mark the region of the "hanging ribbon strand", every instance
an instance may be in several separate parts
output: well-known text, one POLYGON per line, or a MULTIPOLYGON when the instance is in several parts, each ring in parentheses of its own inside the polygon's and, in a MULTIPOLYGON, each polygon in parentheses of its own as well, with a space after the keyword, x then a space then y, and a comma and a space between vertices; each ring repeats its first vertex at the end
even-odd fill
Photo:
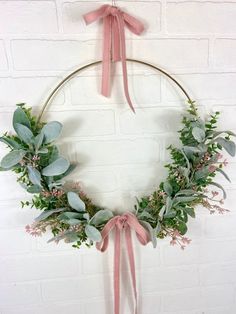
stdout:
POLYGON ((135 264, 131 233, 132 228, 135 232, 138 240, 142 245, 146 245, 150 240, 149 234, 143 226, 139 222, 135 215, 131 213, 127 213, 120 216, 116 216, 107 222, 103 229, 101 233, 102 237, 102 241, 96 244, 97 249, 102 252, 106 251, 109 244, 109 235, 114 228, 115 232, 114 257, 114 314, 120 314, 120 255, 121 247, 120 249, 121 232, 124 231, 125 233, 126 244, 128 255, 131 274, 133 290, 134 294, 135 302, 135 308, 134 313, 137 314, 137 292, 136 285, 135 264))
POLYGON ((101 92, 103 96, 109 97, 110 93, 110 80, 111 62, 122 61, 123 82, 125 95, 128 103, 132 111, 135 112, 129 93, 128 88, 127 68, 126 63, 126 54, 125 31, 125 26, 132 32, 137 35, 140 35, 144 29, 144 25, 138 20, 132 16, 124 12, 119 8, 115 6, 107 5, 102 5, 99 9, 90 12, 84 15, 84 19, 87 25, 101 19, 103 19, 104 36, 103 41, 103 55, 102 78, 102 85, 101 92))

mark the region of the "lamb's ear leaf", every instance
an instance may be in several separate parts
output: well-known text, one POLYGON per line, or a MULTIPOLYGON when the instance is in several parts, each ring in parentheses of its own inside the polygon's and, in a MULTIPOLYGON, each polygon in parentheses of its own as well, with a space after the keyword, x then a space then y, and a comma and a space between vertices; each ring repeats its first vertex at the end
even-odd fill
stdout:
POLYGON ((64 158, 61 157, 57 159, 42 170, 42 175, 47 176, 57 176, 62 174, 66 172, 68 169, 70 165, 69 161, 64 158))
POLYGON ((85 227, 85 232, 88 238, 92 241, 96 242, 100 242, 102 239, 102 237, 100 231, 96 228, 95 227, 88 224, 85 227))
POLYGON ((202 129, 198 127, 194 127, 192 130, 192 134, 194 138, 197 142, 202 143, 205 139, 205 131, 202 129))
POLYGON ((227 140, 221 137, 217 137, 215 141, 225 149, 229 154, 230 155, 234 157, 236 152, 236 146, 234 142, 230 140, 227 140))
POLYGON ((49 210, 42 212, 39 216, 35 218, 35 221, 41 221, 51 216, 52 214, 60 212, 66 209, 64 208, 56 208, 58 209, 49 210))
POLYGON ((225 190, 222 185, 219 185, 221 184, 214 182, 212 182, 208 184, 213 185, 217 187, 222 190, 223 194, 223 198, 226 199, 227 195, 225 190))
POLYGON ((13 118, 13 126, 16 132, 17 132, 16 128, 15 127, 16 124, 21 124, 29 128, 30 129, 31 129, 31 125, 30 121, 27 116, 23 109, 20 107, 19 107, 14 111, 13 118))
POLYGON ((69 205, 74 209, 80 212, 83 211, 81 212, 85 211, 86 206, 85 205, 85 204, 80 198, 78 194, 74 192, 68 192, 67 195, 69 205))
POLYGON ((32 140, 34 136, 31 130, 27 127, 22 124, 16 123, 14 127, 17 134, 23 142, 24 142, 29 145, 30 144, 32 144, 32 140))
POLYGON ((4 143, 10 147, 14 149, 20 149, 21 147, 21 145, 14 140, 10 138, 4 137, 0 137, 0 142, 3 142, 4 143))
POLYGON ((152 227, 148 222, 144 221, 140 221, 140 222, 143 226, 148 232, 150 236, 150 238, 152 242, 154 248, 156 248, 157 244, 157 234, 156 229, 152 228, 152 227))
POLYGON ((8 169, 16 165, 22 160, 26 153, 26 151, 22 150, 14 150, 12 151, 3 157, 3 158, 0 165, 1 165, 2 168, 7 169, 8 169))
POLYGON ((31 186, 26 189, 28 193, 37 194, 41 192, 42 191, 42 187, 38 185, 33 185, 31 186))
POLYGON ((168 196, 172 196, 171 195, 173 191, 173 189, 170 183, 168 182, 170 181, 165 181, 163 185, 164 190, 168 196))
POLYGON ((61 175, 59 176, 55 176, 54 179, 56 181, 61 179, 67 176, 75 169, 77 165, 75 164, 70 164, 70 165, 67 171, 61 175))
POLYGON ((35 168, 34 168, 31 166, 27 166, 28 171, 29 179, 34 185, 41 186, 41 175, 39 171, 35 168))
POLYGON ((44 140, 45 144, 46 144, 50 143, 56 139, 57 139, 61 132, 62 128, 62 124, 56 121, 52 121, 48 123, 42 128, 42 134, 44 134, 44 140))
POLYGON ((44 134, 41 132, 35 137, 34 141, 35 149, 38 150, 39 150, 43 143, 44 138, 44 134))
POLYGON ((231 181, 229 177, 221 168, 217 168, 216 171, 220 172, 231 184, 231 181))
POLYGON ((111 211, 107 209, 104 209, 99 211, 91 218, 90 223, 96 226, 100 225, 106 222, 113 217, 113 215, 112 211, 111 211))

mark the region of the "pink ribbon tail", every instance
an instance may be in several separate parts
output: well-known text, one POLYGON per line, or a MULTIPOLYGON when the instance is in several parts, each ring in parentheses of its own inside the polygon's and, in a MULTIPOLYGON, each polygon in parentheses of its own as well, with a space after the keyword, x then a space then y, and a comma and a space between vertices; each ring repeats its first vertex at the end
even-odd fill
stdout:
POLYGON ((144 28, 143 24, 138 20, 132 16, 122 11, 117 7, 109 5, 103 5, 98 9, 94 11, 88 13, 84 15, 84 19, 87 25, 99 19, 103 18, 103 56, 102 79, 102 84, 101 93, 106 97, 108 97, 110 93, 110 83, 111 61, 121 61, 122 63, 123 82, 126 99, 132 111, 135 112, 132 102, 130 98, 128 87, 128 82, 126 60, 125 28, 125 26, 132 32, 137 35, 139 35, 143 32, 144 28))
POLYGON ((107 222, 102 231, 102 241, 96 244, 97 249, 103 252, 106 250, 109 244, 109 235, 112 230, 115 229, 114 259, 114 314, 120 314, 120 264, 121 246, 120 248, 121 234, 122 230, 126 231, 125 232, 126 245, 127 249, 133 289, 135 301, 135 308, 134 313, 137 314, 137 290, 136 285, 135 264, 134 253, 133 249, 131 233, 131 228, 135 231, 139 241, 142 245, 146 245, 150 240, 149 234, 143 226, 139 222, 135 215, 131 213, 127 213, 121 216, 116 216, 107 222))

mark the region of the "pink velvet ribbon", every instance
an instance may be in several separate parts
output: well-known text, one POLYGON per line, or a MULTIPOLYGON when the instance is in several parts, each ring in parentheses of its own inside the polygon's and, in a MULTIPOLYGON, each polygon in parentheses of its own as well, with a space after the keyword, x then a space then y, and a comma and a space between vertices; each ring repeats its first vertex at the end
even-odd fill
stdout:
POLYGON ((99 19, 103 19, 104 34, 103 45, 103 54, 102 77, 102 87, 101 91, 102 95, 108 97, 110 93, 110 79, 111 61, 122 61, 123 80, 124 90, 127 101, 132 111, 135 112, 134 108, 129 95, 128 86, 126 59, 125 29, 125 26, 132 32, 138 35, 142 33, 144 29, 144 25, 140 21, 126 13, 122 11, 118 7, 109 5, 102 5, 99 9, 92 11, 88 13, 83 16, 87 25, 99 19))
POLYGON ((128 255, 131 274, 133 290, 134 294, 135 302, 135 308, 134 313, 137 314, 137 291, 136 286, 135 263, 131 233, 132 228, 136 233, 137 238, 142 245, 145 245, 151 240, 147 231, 139 222, 135 215, 131 213, 126 213, 121 216, 116 216, 108 221, 104 227, 101 233, 102 237, 102 241, 96 244, 97 249, 103 252, 107 249, 109 242, 109 235, 114 228, 115 232, 114 257, 114 314, 120 314, 120 255, 121 249, 120 245, 121 235, 123 229, 125 233, 126 244, 128 255))

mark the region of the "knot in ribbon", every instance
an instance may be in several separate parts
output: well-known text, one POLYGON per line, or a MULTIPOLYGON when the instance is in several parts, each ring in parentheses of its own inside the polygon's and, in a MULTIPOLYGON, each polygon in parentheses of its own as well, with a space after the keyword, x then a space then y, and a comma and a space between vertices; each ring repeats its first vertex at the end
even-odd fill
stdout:
POLYGON ((114 255, 114 314, 120 314, 120 253, 121 249, 120 246, 121 232, 124 231, 125 233, 126 244, 128 255, 132 281, 133 290, 135 299, 135 309, 134 313, 137 314, 137 292, 136 285, 135 266, 135 262, 132 242, 131 233, 131 228, 135 231, 137 238, 142 245, 145 245, 151 240, 147 231, 139 222, 135 215, 131 213, 126 213, 121 216, 116 216, 109 220, 103 229, 101 233, 102 237, 102 241, 96 244, 97 249, 103 252, 107 249, 109 242, 109 234, 114 228, 115 232, 114 255))
POLYGON ((118 7, 109 5, 102 5, 98 10, 92 11, 88 13, 83 16, 87 25, 99 19, 103 19, 104 36, 103 43, 103 51, 102 74, 102 86, 101 91, 102 95, 108 97, 110 92, 110 79, 111 61, 122 61, 123 81, 125 95, 128 103, 132 111, 135 112, 129 95, 128 86, 126 59, 125 29, 125 26, 132 32, 137 35, 139 35, 143 32, 144 28, 143 24, 140 21, 119 9, 118 7))

